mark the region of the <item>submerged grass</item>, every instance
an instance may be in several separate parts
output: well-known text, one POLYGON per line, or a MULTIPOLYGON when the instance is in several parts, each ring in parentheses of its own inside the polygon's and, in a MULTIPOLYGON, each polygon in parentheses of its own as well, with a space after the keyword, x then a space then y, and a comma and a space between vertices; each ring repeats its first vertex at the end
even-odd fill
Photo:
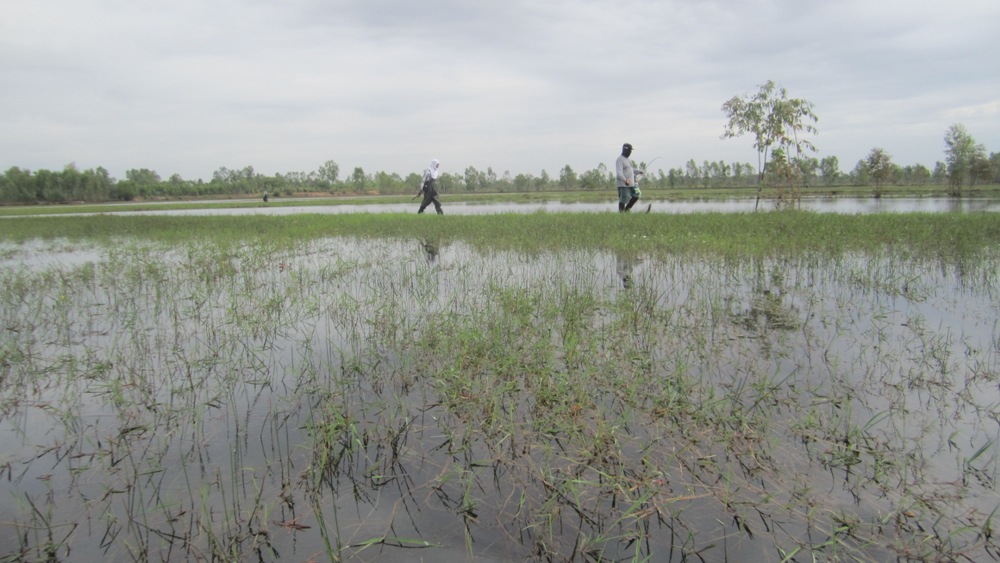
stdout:
POLYGON ((993 213, 947 213, 846 215, 788 211, 738 214, 707 213, 674 215, 601 213, 597 214, 550 213, 428 217, 411 214, 372 214, 211 217, 178 217, 109 215, 86 217, 22 218, 6 220, 0 239, 19 241, 35 238, 95 239, 136 238, 176 244, 188 240, 208 237, 220 243, 271 242, 276 244, 330 237, 400 238, 430 240, 440 244, 463 240, 476 247, 530 251, 593 248, 617 251, 688 253, 708 252, 725 256, 764 256, 818 252, 823 254, 878 250, 888 246, 908 253, 965 256, 995 249, 1000 239, 1000 215, 993 213))
POLYGON ((392 215, 180 218, 119 216, 11 221, 0 274, 0 429, 0 518, 0 559, 387 560, 486 558, 513 560, 979 560, 1000 558, 995 534, 1000 359, 997 290, 998 219, 991 215, 820 216, 804 212, 749 215, 644 216, 543 214, 471 217, 392 215))

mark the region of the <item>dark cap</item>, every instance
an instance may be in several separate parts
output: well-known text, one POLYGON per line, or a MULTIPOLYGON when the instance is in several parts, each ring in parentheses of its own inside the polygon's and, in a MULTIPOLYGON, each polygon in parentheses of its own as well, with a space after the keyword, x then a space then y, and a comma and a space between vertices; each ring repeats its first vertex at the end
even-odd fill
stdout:
POLYGON ((625 143, 622 148, 624 149, 622 150, 634 150, 633 146, 629 143, 625 143))

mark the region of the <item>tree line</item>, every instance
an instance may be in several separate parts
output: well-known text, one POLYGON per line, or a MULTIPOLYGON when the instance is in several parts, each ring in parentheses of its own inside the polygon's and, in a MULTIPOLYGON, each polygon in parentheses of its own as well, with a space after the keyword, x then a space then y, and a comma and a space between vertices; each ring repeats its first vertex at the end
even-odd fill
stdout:
MULTIPOLYGON (((163 180, 157 172, 147 169, 128 169, 124 179, 115 179, 102 167, 80 171, 72 164, 59 171, 41 170, 33 171, 12 167, 0 177, 0 203, 11 204, 126 201, 214 196, 243 196, 267 193, 273 195, 314 192, 332 195, 370 194, 399 195, 415 193, 420 183, 420 174, 415 172, 403 177, 395 173, 377 172, 371 175, 358 166, 346 177, 339 177, 339 165, 329 160, 315 171, 268 175, 257 173, 251 165, 238 169, 219 168, 210 181, 182 179, 177 173, 163 180)), ((946 162, 937 162, 932 169, 920 164, 899 167, 883 149, 873 149, 872 153, 847 172, 841 171, 837 157, 807 158, 797 160, 804 188, 852 185, 881 187, 893 185, 948 185, 953 176, 946 162)), ((614 188, 614 174, 603 163, 595 168, 579 174, 566 164, 555 177, 543 170, 539 175, 497 173, 489 167, 484 171, 470 166, 462 173, 442 173, 437 182, 442 193, 501 193, 606 190, 614 188)), ((648 172, 639 185, 644 189, 755 188, 760 182, 755 167, 748 163, 729 163, 722 161, 704 161, 700 164, 691 158, 683 167, 648 172)), ((987 159, 980 159, 969 164, 960 163, 969 186, 975 182, 1000 183, 1000 154, 991 153, 987 159)), ((645 163, 637 162, 636 166, 643 170, 645 163)))
MULTIPOLYGON (((768 80, 754 96, 734 97, 721 106, 729 119, 722 137, 729 138, 752 135, 759 164, 688 160, 683 167, 652 170, 647 162, 635 162, 636 168, 647 171, 640 182, 642 189, 757 188, 758 198, 763 187, 775 188, 778 197, 794 200, 811 187, 847 185, 873 186, 876 197, 886 185, 949 185, 951 195, 961 195, 962 188, 979 182, 1000 184, 1000 154, 987 152, 960 123, 952 126, 945 133, 945 160, 936 162, 932 169, 920 164, 904 166, 896 164, 884 149, 876 147, 849 171, 842 171, 837 156, 818 158, 807 154, 816 150, 805 135, 817 133, 812 123, 817 122, 810 101, 789 97, 784 89, 768 80)), ((209 181, 184 179, 178 173, 164 179, 155 171, 143 168, 127 170, 124 179, 115 179, 102 167, 80 171, 72 163, 60 171, 41 170, 33 171, 12 167, 0 176, 0 204, 130 201, 138 199, 167 199, 212 196, 279 195, 312 192, 334 195, 367 194, 401 195, 417 192, 422 174, 368 173, 359 166, 342 179, 340 166, 330 159, 311 172, 260 174, 250 165, 240 169, 218 168, 209 181)), ((553 177, 543 169, 539 175, 478 170, 470 165, 463 173, 441 173, 437 182, 442 193, 479 193, 581 191, 613 189, 615 185, 614 171, 603 164, 579 174, 567 164, 553 177)))

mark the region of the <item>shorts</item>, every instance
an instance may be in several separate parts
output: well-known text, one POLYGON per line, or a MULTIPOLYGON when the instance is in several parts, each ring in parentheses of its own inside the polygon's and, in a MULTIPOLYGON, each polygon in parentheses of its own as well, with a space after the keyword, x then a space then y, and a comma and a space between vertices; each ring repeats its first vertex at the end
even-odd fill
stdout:
POLYGON ((642 193, 634 186, 618 186, 619 202, 624 205, 628 203, 633 197, 638 199, 642 193))

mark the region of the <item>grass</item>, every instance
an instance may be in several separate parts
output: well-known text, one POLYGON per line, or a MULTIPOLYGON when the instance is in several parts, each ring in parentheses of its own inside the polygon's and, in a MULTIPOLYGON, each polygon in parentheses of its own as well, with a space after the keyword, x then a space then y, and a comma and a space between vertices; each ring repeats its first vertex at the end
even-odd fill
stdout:
POLYGON ((775 212, 754 214, 686 214, 677 216, 561 213, 509 214, 497 216, 446 216, 430 221, 414 214, 376 214, 213 217, 178 217, 118 215, 10 220, 0 238, 19 242, 35 238, 93 239, 107 241, 117 238, 132 238, 175 244, 203 237, 233 245, 249 241, 265 245, 286 245, 291 242, 330 237, 398 238, 427 240, 441 245, 460 240, 479 248, 511 249, 525 252, 587 248, 646 253, 710 254, 739 257, 867 252, 890 246, 897 250, 923 255, 970 256, 995 248, 1000 238, 1000 218, 994 213, 967 214, 953 213, 846 215, 802 212, 775 212))
POLYGON ((14 501, 0 504, 0 560, 106 557, 122 560, 174 559, 341 560, 479 558, 586 561, 663 559, 722 560, 979 560, 997 558, 995 414, 1000 355, 995 264, 1000 220, 989 214, 832 216, 796 212, 747 215, 529 215, 421 217, 389 214, 203 218, 116 216, 13 219, 3 234, 0 358, 0 495, 14 501))

